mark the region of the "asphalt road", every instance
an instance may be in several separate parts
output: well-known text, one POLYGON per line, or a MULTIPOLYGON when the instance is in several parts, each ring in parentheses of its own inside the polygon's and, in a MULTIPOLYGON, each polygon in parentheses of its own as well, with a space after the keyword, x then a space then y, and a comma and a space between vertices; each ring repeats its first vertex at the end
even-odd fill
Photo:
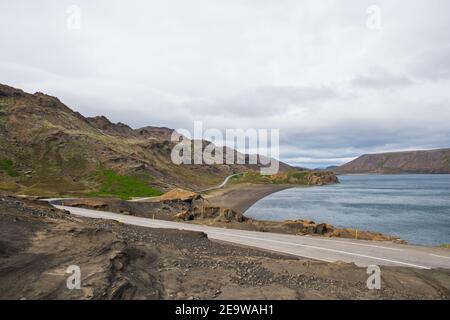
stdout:
POLYGON ((159 228, 178 229, 204 232, 208 235, 209 239, 262 249, 317 260, 331 262, 337 261, 352 262, 359 266, 377 265, 381 266, 386 265, 419 268, 423 269, 440 268, 450 269, 450 250, 442 248, 407 245, 384 242, 342 239, 310 236, 300 236, 227 229, 184 223, 165 221, 125 215, 115 213, 55 205, 55 207, 69 211, 75 215, 93 218, 99 218, 116 220, 122 223, 153 228, 159 228))

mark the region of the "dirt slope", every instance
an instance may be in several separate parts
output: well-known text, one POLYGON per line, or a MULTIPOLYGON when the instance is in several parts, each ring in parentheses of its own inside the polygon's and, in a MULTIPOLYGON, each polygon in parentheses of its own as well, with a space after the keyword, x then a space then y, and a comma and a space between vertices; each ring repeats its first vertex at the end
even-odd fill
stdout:
POLYGON ((73 217, 39 202, 0 196, 0 299, 399 299, 450 299, 450 270, 422 270, 382 267, 382 289, 373 291, 366 288, 367 273, 365 269, 350 264, 313 262, 305 259, 296 259, 261 251, 211 242, 201 233, 151 229, 124 225, 116 222, 73 217), (78 265, 81 269, 81 290, 68 290, 65 284, 68 276, 65 272, 69 265, 78 265))

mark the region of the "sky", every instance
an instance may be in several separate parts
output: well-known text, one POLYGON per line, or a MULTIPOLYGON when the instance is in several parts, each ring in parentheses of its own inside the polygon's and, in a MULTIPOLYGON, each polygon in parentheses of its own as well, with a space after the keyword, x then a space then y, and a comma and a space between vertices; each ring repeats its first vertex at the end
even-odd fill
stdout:
POLYGON ((195 120, 201 120, 205 128, 231 129, 235 128, 280 129, 280 159, 290 164, 313 168, 341 164, 367 153, 450 147, 450 0, 370 0, 231 0, 105 1, 0 0, 0 82, 31 92, 39 91, 56 96, 70 107, 86 116, 104 115, 114 122, 123 122, 135 128, 149 125, 191 129, 195 120))

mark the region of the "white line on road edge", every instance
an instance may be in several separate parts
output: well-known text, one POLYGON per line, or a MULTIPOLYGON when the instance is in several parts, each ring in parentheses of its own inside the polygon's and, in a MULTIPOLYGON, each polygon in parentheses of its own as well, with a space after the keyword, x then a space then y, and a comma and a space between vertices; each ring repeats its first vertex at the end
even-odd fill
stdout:
MULTIPOLYGON (((331 249, 314 246, 307 245, 287 242, 275 240, 271 240, 262 238, 258 238, 252 237, 233 234, 234 237, 238 237, 247 238, 255 240, 273 242, 289 245, 299 246, 314 249, 322 250, 327 251, 344 254, 358 256, 366 258, 372 259, 389 262, 396 264, 405 265, 423 269, 431 269, 431 268, 423 266, 413 264, 399 261, 377 257, 366 255, 356 253, 352 253, 340 250, 331 249)), ((226 236, 228 235, 226 234, 221 234, 226 236)))
POLYGON ((450 257, 440 255, 432 254, 430 253, 431 256, 440 257, 441 258, 450 259, 450 257))
MULTIPOLYGON (((125 217, 125 218, 108 216, 107 212, 91 213, 90 210, 87 214, 88 209, 74 209, 70 208, 71 211, 80 213, 83 216, 90 215, 88 216, 104 219, 114 220, 123 223, 127 223, 127 219, 129 224, 133 224, 139 226, 143 226, 136 224, 138 220, 132 222, 133 218, 137 218, 146 219, 139 217, 125 217)), ((323 258, 320 258, 309 255, 303 255, 302 253, 301 257, 304 257, 310 259, 327 262, 331 263, 336 261, 323 258)), ((275 252, 283 253, 293 255, 298 257, 299 256, 298 252, 295 252, 287 250, 271 249, 266 249, 275 252)), ((156 226, 160 226, 166 228, 168 227, 166 224, 156 223, 158 222, 150 221, 148 225, 156 226)), ((237 244, 241 243, 231 241, 228 239, 217 238, 214 240, 219 240, 225 242, 237 244)), ((222 234, 213 231, 209 231, 210 235, 224 235, 228 237, 228 234, 222 234)), ((251 245, 244 245, 253 248, 261 249, 260 247, 256 247, 251 245)), ((113 213, 113 215, 119 215, 114 213, 113 213)), ((144 220, 143 223, 148 222, 144 220)), ((177 228, 175 227, 170 227, 171 228, 177 228)), ((189 230, 192 231, 197 231, 195 230, 189 230)))
MULTIPOLYGON (((284 244, 294 246, 299 246, 308 248, 321 250, 343 254, 357 256, 377 260, 389 262, 396 264, 410 266, 422 269, 431 269, 431 268, 395 260, 354 253, 344 251, 302 244, 288 242, 276 240, 272 240, 247 236, 232 234, 232 236, 237 237, 246 238, 254 240, 265 241, 284 244)), ((95 210, 80 209, 75 209, 71 208, 72 211, 77 212, 83 212, 88 215, 95 216, 102 218, 108 217, 109 219, 126 221, 127 220, 133 224, 137 223, 140 219, 143 223, 147 222, 151 225, 158 225, 163 226, 167 228, 167 224, 160 224, 153 221, 146 221, 146 218, 134 217, 114 217, 119 215, 119 214, 104 212, 91 212, 95 210), (136 222, 133 223, 133 218, 136 222)), ((225 236, 230 236, 229 234, 223 233, 216 231, 207 231, 207 233, 225 236)), ((299 252, 294 255, 302 256, 299 252)), ((173 228, 178 229, 175 225, 173 228)))
MULTIPOLYGON (((313 241, 318 240, 316 241, 320 241, 331 242, 341 244, 355 245, 359 246, 370 247, 389 250, 402 252, 405 249, 393 248, 385 246, 376 245, 372 244, 358 243, 351 241, 351 239, 342 238, 338 240, 336 239, 321 238, 318 236, 304 235, 302 236, 295 236, 297 240, 306 239, 310 239, 313 241)), ((279 233, 281 234, 265 232, 265 234, 273 235, 282 236, 292 237, 293 235, 289 234, 285 234, 279 233)), ((235 230, 241 232, 245 232, 254 233, 257 231, 253 231, 234 229, 228 229, 231 230, 235 230)))
POLYGON ((339 240, 326 239, 322 239, 317 237, 309 236, 303 236, 310 239, 312 239, 322 241, 327 241, 337 243, 355 245, 362 246, 371 247, 389 250, 396 251, 404 251, 403 249, 393 248, 382 246, 366 244, 356 243, 345 239, 339 240))
POLYGON ((336 262, 335 260, 331 260, 323 258, 320 258, 309 255, 304 255, 298 256, 300 255, 296 252, 291 251, 282 249, 284 250, 265 248, 257 247, 250 244, 246 244, 246 245, 236 242, 234 242, 228 239, 216 238, 210 238, 213 240, 218 240, 222 242, 226 242, 232 244, 238 244, 243 245, 247 247, 262 250, 267 250, 271 251, 275 253, 283 253, 295 256, 295 257, 299 257, 316 260, 331 263, 336 262))

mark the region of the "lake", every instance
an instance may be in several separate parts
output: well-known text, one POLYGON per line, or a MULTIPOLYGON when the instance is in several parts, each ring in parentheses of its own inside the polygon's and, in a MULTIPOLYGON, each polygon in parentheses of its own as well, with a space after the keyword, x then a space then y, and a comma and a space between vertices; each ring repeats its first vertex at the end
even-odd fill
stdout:
POLYGON ((307 219, 332 224, 337 227, 345 227, 380 232, 386 234, 398 236, 412 244, 437 245, 450 242, 450 175, 406 174, 402 175, 347 175, 339 176, 340 184, 314 187, 292 188, 271 195, 259 201, 246 211, 246 216, 264 220, 280 221, 284 220, 307 219))

